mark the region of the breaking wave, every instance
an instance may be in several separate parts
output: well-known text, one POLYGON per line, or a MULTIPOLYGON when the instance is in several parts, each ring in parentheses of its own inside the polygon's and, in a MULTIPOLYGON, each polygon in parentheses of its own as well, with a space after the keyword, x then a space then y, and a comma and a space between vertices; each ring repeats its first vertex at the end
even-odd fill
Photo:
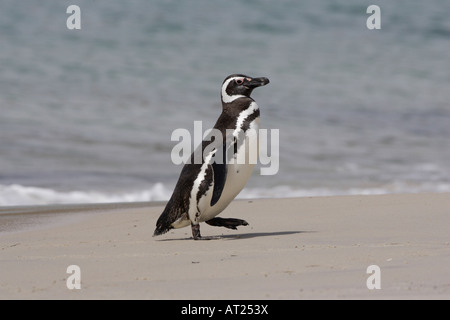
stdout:
MULTIPOLYGON (((163 201, 167 201, 170 197, 172 193, 172 185, 170 188, 162 183, 156 183, 150 188, 143 190, 124 192, 82 191, 78 190, 74 191, 59 191, 48 188, 44 188, 14 184, 10 185, 0 185, 0 206, 40 205, 57 204, 103 203, 132 202, 163 201)), ((304 189, 287 186, 279 186, 268 188, 246 188, 238 195, 237 199, 276 198, 307 197, 324 196, 351 195, 369 195, 399 193, 450 192, 450 184, 439 184, 425 183, 418 185, 398 182, 374 188, 353 188, 342 190, 336 189, 320 188, 304 189)))

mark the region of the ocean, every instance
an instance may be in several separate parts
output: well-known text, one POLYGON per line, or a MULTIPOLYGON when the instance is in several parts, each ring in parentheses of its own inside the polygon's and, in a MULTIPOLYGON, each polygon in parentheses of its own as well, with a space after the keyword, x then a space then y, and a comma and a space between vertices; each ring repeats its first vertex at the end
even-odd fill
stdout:
POLYGON ((289 1, 285 0, 211 1, 140 0, 120 1, 92 0, 62 1, 2 0, 0 8, 0 206, 48 204, 144 201, 164 201, 169 199, 182 167, 171 162, 171 151, 177 143, 171 140, 171 133, 178 128, 193 130, 194 121, 202 121, 204 129, 212 127, 221 111, 220 88, 224 77, 234 73, 268 77, 271 84, 254 90, 253 97, 261 109, 261 128, 279 130, 279 171, 273 175, 261 175, 258 164, 240 198, 324 196, 332 195, 434 192, 450 192, 450 2, 446 0, 363 1, 359 0, 289 1), (373 4, 380 6, 380 29, 369 30, 366 23, 371 16, 366 9, 373 4), (80 7, 80 29, 67 29, 68 5, 80 7))

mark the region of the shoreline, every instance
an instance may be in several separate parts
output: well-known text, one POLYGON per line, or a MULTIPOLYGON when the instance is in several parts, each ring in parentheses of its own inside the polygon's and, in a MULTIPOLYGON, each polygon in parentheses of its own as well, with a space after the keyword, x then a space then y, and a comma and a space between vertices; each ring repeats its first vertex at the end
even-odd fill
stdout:
MULTIPOLYGON (((220 216, 246 219, 251 225, 232 230, 201 224, 202 235, 216 237, 209 241, 192 241, 190 228, 173 230, 159 237, 152 237, 155 223, 165 203, 138 203, 78 205, 65 205, 68 215, 80 217, 32 229, 25 229, 15 232, 0 232, 0 262, 2 266, 0 277, 0 299, 450 299, 450 265, 448 221, 450 193, 374 195, 274 199, 235 200, 220 216), (69 265, 78 265, 81 270, 81 290, 69 290, 65 283, 69 275, 66 270, 69 265), (369 276, 366 271, 369 265, 379 265, 381 272, 381 290, 368 290, 366 283, 369 276)), ((33 208, 28 208, 19 215, 33 215, 33 208)), ((46 214, 43 206, 38 214, 46 214)))
POLYGON ((0 234, 19 232, 23 232, 38 229, 42 229, 54 225, 68 224, 75 219, 107 211, 160 206, 166 202, 156 201, 154 202, 131 202, 109 203, 75 204, 34 205, 18 206, 8 206, 0 207, 0 234))

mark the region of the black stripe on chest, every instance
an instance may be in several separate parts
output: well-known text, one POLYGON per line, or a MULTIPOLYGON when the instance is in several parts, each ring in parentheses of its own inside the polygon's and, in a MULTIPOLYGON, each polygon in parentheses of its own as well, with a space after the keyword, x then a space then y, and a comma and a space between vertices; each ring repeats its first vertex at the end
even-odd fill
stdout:
POLYGON ((246 117, 242 124, 240 129, 244 131, 244 132, 248 130, 250 126, 251 123, 260 116, 260 113, 259 109, 255 109, 253 113, 246 117))

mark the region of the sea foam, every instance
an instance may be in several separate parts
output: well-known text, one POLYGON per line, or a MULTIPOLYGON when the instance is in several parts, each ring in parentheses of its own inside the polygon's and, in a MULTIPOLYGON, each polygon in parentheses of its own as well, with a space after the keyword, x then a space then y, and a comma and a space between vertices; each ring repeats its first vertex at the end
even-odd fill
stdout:
POLYGON ((31 205, 62 204, 93 203, 135 202, 144 201, 160 201, 167 200, 170 196, 170 191, 161 183, 157 183, 147 190, 124 192, 114 192, 90 191, 92 190, 84 191, 79 190, 73 191, 59 191, 48 188, 44 188, 28 186, 24 186, 16 184, 8 185, 0 185, 0 206, 31 205))
MULTIPOLYGON (((141 190, 122 192, 111 192, 92 190, 59 191, 48 188, 35 187, 31 186, 24 186, 16 184, 8 185, 0 185, 0 206, 44 205, 55 204, 109 203, 130 202, 137 202, 166 201, 171 197, 173 186, 169 187, 162 183, 155 183, 147 189, 141 190)), ((308 197, 353 195, 371 195, 409 193, 435 193, 450 192, 450 184, 435 184, 431 183, 415 184, 411 184, 403 182, 395 182, 377 187, 340 189, 322 188, 297 188, 290 186, 277 186, 269 188, 245 188, 237 197, 237 199, 279 198, 308 197)))

